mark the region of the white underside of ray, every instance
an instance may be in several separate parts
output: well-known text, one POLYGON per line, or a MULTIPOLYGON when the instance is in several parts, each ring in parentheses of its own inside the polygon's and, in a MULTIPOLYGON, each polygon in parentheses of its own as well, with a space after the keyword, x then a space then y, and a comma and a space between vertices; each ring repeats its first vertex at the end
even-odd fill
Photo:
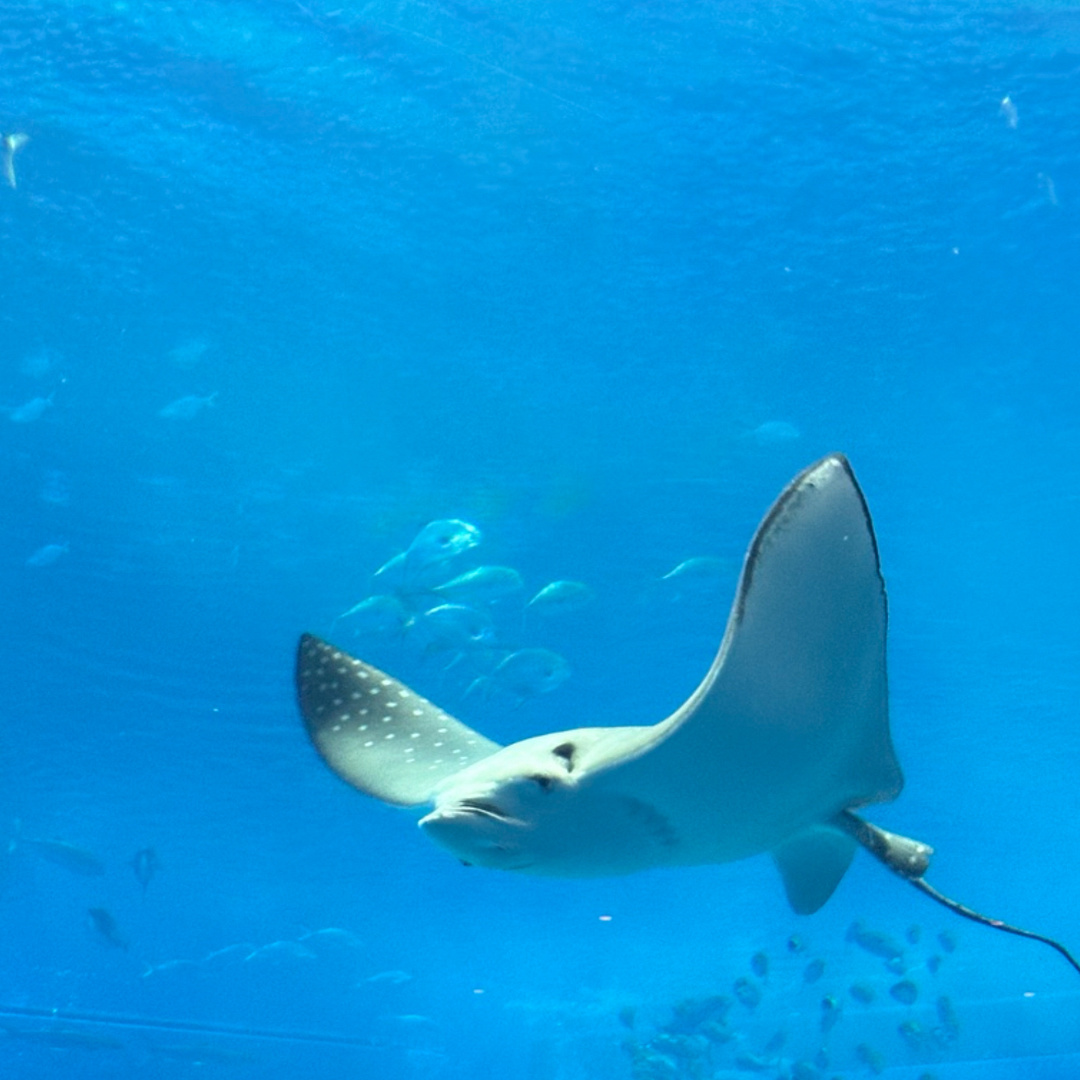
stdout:
POLYGON ((842 809, 896 797, 903 782, 889 736, 885 655, 887 616, 885 594, 868 512, 845 459, 834 455, 811 467, 792 482, 763 521, 748 553, 720 653, 700 687, 674 715, 653 728, 632 757, 595 763, 597 788, 625 792, 648 802, 667 818, 681 842, 671 855, 679 863, 725 861, 773 848, 807 826, 826 821, 842 809))
POLYGON ((527 739, 502 749, 385 674, 312 637, 302 638, 296 671, 301 709, 312 740, 331 768, 357 789, 396 805, 437 804, 421 823, 432 837, 467 861, 543 874, 586 876, 630 872, 653 866, 722 862, 772 850, 795 910, 815 911, 841 879, 855 844, 828 824, 841 810, 896 797, 903 782, 889 736, 885 655, 887 610, 870 517, 846 459, 834 454, 806 470, 790 483, 762 522, 749 549, 719 654, 701 685, 677 712, 656 726, 583 728, 527 739), (547 772, 555 778, 555 795, 540 797, 530 779, 547 772))

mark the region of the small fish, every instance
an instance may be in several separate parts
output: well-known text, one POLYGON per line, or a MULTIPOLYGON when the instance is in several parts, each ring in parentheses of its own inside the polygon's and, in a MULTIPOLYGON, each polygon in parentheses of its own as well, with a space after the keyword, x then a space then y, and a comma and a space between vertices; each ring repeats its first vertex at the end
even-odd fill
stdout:
POLYGON ((193 961, 182 959, 174 959, 155 965, 148 965, 139 977, 146 978, 160 974, 175 974, 181 972, 194 972, 198 970, 198 964, 193 961))
POLYGON ((734 1062, 735 1066, 742 1071, 753 1072, 764 1072, 772 1068, 772 1063, 764 1057, 748 1052, 743 1052, 735 1056, 734 1062))
POLYGON ((887 960, 903 957, 903 949, 889 936, 881 932, 865 928, 861 922, 857 921, 851 924, 846 935, 846 940, 853 942, 869 953, 887 960))
POLYGON ((947 953, 953 953, 957 947, 957 940, 954 934, 950 931, 944 930, 937 935, 937 939, 942 949, 947 953))
POLYGON ((552 692, 564 683, 571 674, 571 667, 564 658, 550 650, 539 648, 530 648, 513 652, 500 662, 489 676, 483 676, 473 682, 469 689, 487 692, 495 686, 515 696, 521 701, 539 694, 552 692))
POLYGON ((902 975, 906 972, 907 967, 903 957, 894 957, 884 962, 884 967, 893 974, 902 975))
POLYGON ((403 632, 411 621, 411 616, 402 602, 395 596, 379 594, 367 597, 338 616, 336 621, 348 618, 353 621, 349 624, 356 635, 390 635, 403 632))
POLYGON ((940 967, 942 959, 939 955, 933 954, 926 959, 926 969, 932 974, 936 974, 940 967))
POLYGON ((924 1051, 928 1046, 930 1042, 929 1034, 918 1021, 910 1018, 898 1024, 897 1031, 902 1041, 911 1049, 920 1052, 924 1051))
POLYGON ((825 970, 825 961, 819 958, 811 961, 806 965, 803 974, 803 979, 805 983, 810 984, 817 982, 821 977, 825 970))
POLYGON ((954 1007, 949 997, 942 995, 937 999, 936 1008, 939 1025, 938 1033, 944 1042, 951 1043, 958 1039, 960 1031, 960 1024, 954 1007))
POLYGON ((170 420, 190 420, 197 416, 205 409, 215 406, 218 393, 214 392, 206 396, 186 395, 171 402, 159 410, 158 416, 170 420))
POLYGON ((195 338, 183 342, 168 351, 169 360, 181 367, 189 368, 200 362, 210 347, 210 342, 202 338, 195 338))
POLYGON ((750 960, 750 967, 753 974, 761 979, 766 979, 769 972, 769 961, 766 953, 759 951, 752 956, 750 960))
POLYGON ((149 847, 138 850, 129 862, 137 881, 141 885, 144 895, 149 884, 160 868, 160 863, 154 849, 149 847))
POLYGON ((702 998, 689 998, 679 1001, 673 1008, 673 1020, 663 1029, 670 1033, 690 1034, 699 1029, 701 1025, 710 1021, 724 1021, 732 1001, 724 995, 714 995, 702 998))
POLYGON ((32 568, 43 568, 53 565, 69 552, 69 545, 65 543, 54 543, 46 544, 32 553, 25 561, 25 565, 32 568))
POLYGON ((855 1053, 858 1060, 876 1075, 880 1075, 885 1069, 885 1057, 878 1051, 866 1043, 861 1043, 855 1047, 855 1053))
POLYGON ((715 589, 731 580, 735 566, 732 560, 709 556, 696 556, 682 561, 671 570, 662 576, 660 580, 677 586, 681 589, 702 592, 715 589))
POLYGON ((1001 115, 1010 129, 1016 129, 1018 125, 1018 111, 1015 104, 1008 94, 1001 101, 999 105, 999 111, 1001 115))
POLYGON ((524 586, 523 579, 517 571, 510 567, 490 565, 485 565, 463 573, 431 590, 450 602, 469 603, 491 603, 505 598, 521 590, 524 586))
POLYGON ((244 959, 244 964, 277 964, 316 960, 316 954, 297 941, 289 940, 279 940, 258 948, 244 959))
POLYGON ((17 188, 17 180, 14 165, 14 156, 29 140, 29 136, 24 133, 13 133, 4 136, 2 142, 2 159, 0 159, 0 167, 7 182, 12 189, 17 188))
POLYGON ((876 995, 874 989, 865 983, 854 983, 849 988, 849 993, 853 999, 862 1004, 871 1004, 875 999, 876 995))
POLYGON ((711 1043, 719 1045, 732 1041, 735 1036, 735 1032, 722 1021, 710 1020, 699 1026, 698 1033, 711 1043))
POLYGON ((18 842, 24 844, 45 860, 72 872, 85 876, 101 876, 105 874, 105 865, 98 857, 88 850, 62 840, 47 839, 20 838, 18 842))
POLYGON ((574 613, 586 607, 594 598, 593 590, 587 585, 581 582, 569 580, 556 580, 541 588, 530 600, 527 605, 529 611, 544 617, 551 617, 574 613))
POLYGON ((765 422, 759 425, 749 433, 750 438, 760 446, 768 446, 791 442, 800 438, 802 434, 799 428, 790 422, 779 420, 765 422))
POLYGON ((797 935, 791 935, 787 941, 787 948, 790 953, 795 954, 803 952, 806 946, 802 939, 797 935))
POLYGON ((301 944, 318 952, 352 953, 363 947, 363 942, 357 935, 348 930, 335 927, 328 927, 306 933, 300 936, 299 940, 301 944))
POLYGON ((388 1017, 399 1024, 413 1029, 426 1028, 438 1028, 439 1024, 431 1018, 421 1014, 399 1014, 388 1017))
POLYGON ((890 987, 889 993, 895 1000, 905 1005, 910 1005, 914 1004, 918 997, 918 988, 916 984, 910 980, 903 980, 890 987))
POLYGON ((1041 172, 1037 176, 1038 183, 1044 194, 1047 203, 1051 206, 1057 207, 1059 202, 1054 181, 1048 174, 1041 172))
POLYGON ((363 980, 366 983, 374 984, 383 983, 396 986, 412 981, 414 977, 411 973, 402 970, 395 969, 376 973, 363 980))
POLYGON ((633 1030, 636 1022, 636 1008, 633 1006, 626 1006, 619 1010, 618 1015, 619 1022, 628 1029, 633 1030))
POLYGON ((481 542, 482 536, 478 527, 459 519, 439 519, 424 526, 414 538, 404 553, 406 579, 414 571, 442 564, 476 547, 481 542))
POLYGON ((821 1010, 820 1025, 822 1033, 828 1033, 842 1017, 842 1007, 835 997, 827 996, 821 1001, 821 1010))
POLYGON ((735 981, 733 988, 736 999, 747 1008, 754 1009, 760 1004, 762 996, 761 990, 753 980, 743 977, 735 981))
POLYGON ((129 947, 128 941, 121 936, 117 923, 114 917, 107 909, 99 907, 93 907, 87 909, 93 926, 105 943, 114 948, 118 948, 126 951, 129 947))
POLYGON ((226 968, 250 958, 259 948, 253 944, 241 941, 213 951, 205 956, 200 962, 200 966, 213 969, 218 968, 226 968))
POLYGON ((414 639, 419 641, 426 652, 449 651, 460 653, 464 650, 493 642, 495 635, 495 628, 490 616, 485 612, 460 604, 444 604, 431 609, 413 619, 409 627, 409 633, 414 639))
POLYGON ((54 406, 53 393, 46 397, 35 397, 21 405, 7 408, 9 419, 15 423, 30 423, 38 420, 50 408, 54 406))

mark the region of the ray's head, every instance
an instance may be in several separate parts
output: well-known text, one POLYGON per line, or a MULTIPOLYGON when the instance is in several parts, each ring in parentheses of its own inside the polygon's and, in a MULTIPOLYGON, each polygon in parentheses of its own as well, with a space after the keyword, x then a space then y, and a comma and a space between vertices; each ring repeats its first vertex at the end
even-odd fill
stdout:
POLYGON ((548 735, 515 744, 452 777, 436 797, 434 809, 418 822, 425 834, 467 864, 505 870, 534 870, 551 856, 550 847, 559 847, 558 835, 564 830, 566 816, 572 815, 576 784, 573 774, 575 746, 571 743, 554 741, 548 735))
POLYGON ((589 877, 626 873, 677 860, 679 838, 667 819, 647 802, 622 792, 597 786, 591 765, 630 729, 592 728, 541 736, 515 743, 450 777, 436 794, 434 810, 419 821, 424 833, 468 865, 554 876, 589 877))

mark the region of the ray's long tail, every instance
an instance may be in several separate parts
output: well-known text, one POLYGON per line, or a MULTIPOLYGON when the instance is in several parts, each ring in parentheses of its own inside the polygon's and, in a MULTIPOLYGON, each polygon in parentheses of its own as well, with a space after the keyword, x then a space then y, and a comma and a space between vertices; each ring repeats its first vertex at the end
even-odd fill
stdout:
POLYGON ((994 929, 1041 942, 1055 949, 1080 973, 1080 964, 1065 946, 1051 938, 984 915, 942 894, 923 879, 934 850, 928 845, 878 828, 846 810, 838 815, 837 824, 883 864, 929 897, 958 915, 994 929))

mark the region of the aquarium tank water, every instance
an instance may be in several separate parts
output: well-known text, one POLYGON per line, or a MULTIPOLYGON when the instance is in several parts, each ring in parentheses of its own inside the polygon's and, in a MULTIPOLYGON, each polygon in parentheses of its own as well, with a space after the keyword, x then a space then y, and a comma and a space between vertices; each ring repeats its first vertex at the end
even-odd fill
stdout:
POLYGON ((1080 687, 1080 7, 1060 0, 6 0, 0 8, 0 1073, 6 1080, 170 1078, 441 1080, 1056 1080, 1080 1076, 1080 687), (890 870, 887 833, 927 844, 890 870))

